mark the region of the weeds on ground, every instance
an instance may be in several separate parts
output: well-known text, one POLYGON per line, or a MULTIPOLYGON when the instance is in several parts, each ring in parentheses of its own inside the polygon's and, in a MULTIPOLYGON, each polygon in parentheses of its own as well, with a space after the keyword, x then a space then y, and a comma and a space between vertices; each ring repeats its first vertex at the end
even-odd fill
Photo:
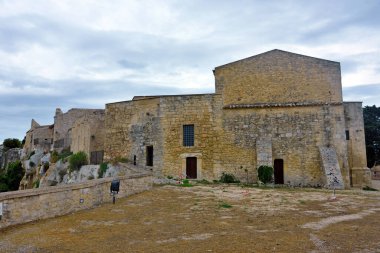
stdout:
POLYGON ((219 204, 219 208, 230 208, 233 206, 229 204, 224 202, 222 202, 219 204))
POLYGON ((181 182, 183 183, 179 185, 182 187, 191 187, 194 185, 190 184, 190 183, 188 179, 185 179, 181 182))
POLYGON ((369 191, 379 191, 377 189, 367 186, 366 186, 362 188, 364 189, 362 190, 369 191))

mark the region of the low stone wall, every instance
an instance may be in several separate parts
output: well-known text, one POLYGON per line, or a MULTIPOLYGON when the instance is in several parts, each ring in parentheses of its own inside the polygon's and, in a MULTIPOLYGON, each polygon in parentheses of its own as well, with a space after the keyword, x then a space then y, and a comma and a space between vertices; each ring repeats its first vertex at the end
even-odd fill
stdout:
MULTIPOLYGON (((0 222, 0 229, 13 225, 20 224, 41 219, 59 216, 74 212, 79 210, 91 208, 106 202, 111 202, 112 198, 110 195, 110 186, 111 182, 114 178, 102 178, 104 179, 91 180, 84 183, 37 189, 0 193, 0 215, 2 211, 2 216, 0 222)), ((148 173, 140 174, 125 176, 116 178, 120 180, 120 191, 117 197, 124 197, 147 190, 152 188, 152 175, 148 173)))

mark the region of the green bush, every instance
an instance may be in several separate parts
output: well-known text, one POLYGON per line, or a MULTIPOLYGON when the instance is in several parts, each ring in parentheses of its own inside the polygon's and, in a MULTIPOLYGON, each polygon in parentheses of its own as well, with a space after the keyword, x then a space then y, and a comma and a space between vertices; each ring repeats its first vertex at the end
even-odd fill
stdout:
POLYGON ((108 167, 108 164, 106 163, 102 163, 101 162, 100 167, 98 171, 98 178, 103 178, 104 175, 108 167))
POLYGON ((272 180, 273 174, 273 167, 264 165, 261 165, 258 169, 258 179, 265 184, 266 184, 272 180))
POLYGON ((85 152, 81 151, 79 152, 74 154, 70 156, 69 161, 69 168, 70 172, 74 171, 74 170, 78 171, 81 167, 81 166, 89 164, 88 163, 87 156, 85 152))
POLYGON ((241 182, 237 179, 236 178, 233 174, 225 173, 223 172, 221 177, 220 182, 225 183, 238 183, 241 182))
POLYGON ((59 155, 57 151, 53 151, 51 154, 50 160, 52 163, 56 163, 59 159, 59 155))
POLYGON ((62 159, 65 163, 65 158, 66 158, 72 155, 74 153, 72 152, 71 152, 69 148, 67 149, 63 149, 62 151, 58 156, 59 159, 57 160, 61 160, 62 159))
POLYGON ((33 182, 33 188, 39 188, 40 182, 40 181, 38 178, 37 180, 33 182))

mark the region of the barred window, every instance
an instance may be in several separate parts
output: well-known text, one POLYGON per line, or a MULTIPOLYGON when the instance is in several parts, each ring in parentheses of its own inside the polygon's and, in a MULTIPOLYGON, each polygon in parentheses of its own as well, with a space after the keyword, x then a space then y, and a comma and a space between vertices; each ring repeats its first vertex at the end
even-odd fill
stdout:
POLYGON ((194 125, 183 125, 183 146, 194 146, 194 125))

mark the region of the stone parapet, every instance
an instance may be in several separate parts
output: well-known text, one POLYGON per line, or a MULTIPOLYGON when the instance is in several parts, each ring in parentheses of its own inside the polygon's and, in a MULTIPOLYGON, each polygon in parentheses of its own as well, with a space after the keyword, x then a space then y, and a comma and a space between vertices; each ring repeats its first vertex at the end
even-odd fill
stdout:
POLYGON ((117 197, 124 197, 151 189, 152 185, 152 177, 150 173, 139 173, 139 174, 113 178, 106 178, 88 181, 84 183, 46 188, 25 190, 12 192, 0 193, 0 210, 2 209, 0 224, 0 229, 13 225, 59 216, 85 209, 92 208, 106 202, 112 201, 109 190, 112 179, 120 179, 120 191, 117 197))

